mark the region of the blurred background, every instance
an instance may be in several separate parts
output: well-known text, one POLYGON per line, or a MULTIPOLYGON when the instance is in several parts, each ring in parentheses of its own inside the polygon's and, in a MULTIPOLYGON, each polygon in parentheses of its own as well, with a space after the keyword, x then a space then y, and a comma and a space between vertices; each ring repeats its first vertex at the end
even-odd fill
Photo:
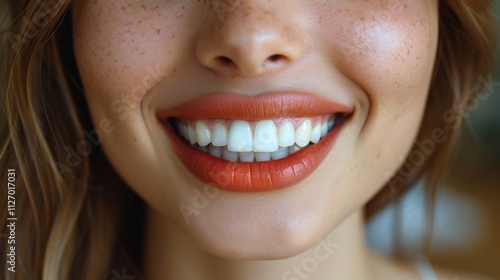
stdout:
MULTIPOLYGON (((452 169, 444 184, 438 191, 436 203, 436 212, 431 250, 428 256, 433 265, 461 271, 474 271, 500 280, 500 46, 497 50, 496 70, 488 89, 491 93, 487 99, 480 102, 479 107, 466 120, 466 127, 462 130, 457 154, 454 159, 452 169)), ((417 250, 421 247, 422 235, 425 229, 425 212, 423 187, 418 185, 405 195, 401 207, 398 222, 401 226, 401 235, 404 248, 417 250)), ((369 223, 367 229, 367 238, 372 247, 385 254, 389 254, 393 251, 394 206, 389 206, 374 217, 369 223)), ((500 22, 500 0, 496 0, 495 19, 500 22)), ((497 28, 497 33, 500 38, 500 23, 497 28)))

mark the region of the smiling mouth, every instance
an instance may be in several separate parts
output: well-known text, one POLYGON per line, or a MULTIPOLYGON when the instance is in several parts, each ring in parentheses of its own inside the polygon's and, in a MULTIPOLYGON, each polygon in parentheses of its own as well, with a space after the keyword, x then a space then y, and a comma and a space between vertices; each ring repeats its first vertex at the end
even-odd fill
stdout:
POLYGON ((302 118, 281 118, 256 121, 214 119, 193 121, 177 118, 171 118, 167 121, 174 129, 177 135, 181 138, 192 148, 230 162, 264 162, 283 159, 308 147, 316 144, 335 128, 339 126, 346 120, 347 116, 342 114, 330 114, 322 116, 302 118))
POLYGON ((199 97, 175 107, 158 112, 157 116, 167 135, 177 156, 188 170, 197 178, 208 184, 221 189, 240 192, 257 192, 275 190, 295 185, 310 175, 320 164, 332 148, 338 136, 347 123, 354 110, 350 107, 308 94, 286 92, 288 93, 274 93, 252 96, 229 94, 216 94, 199 97))

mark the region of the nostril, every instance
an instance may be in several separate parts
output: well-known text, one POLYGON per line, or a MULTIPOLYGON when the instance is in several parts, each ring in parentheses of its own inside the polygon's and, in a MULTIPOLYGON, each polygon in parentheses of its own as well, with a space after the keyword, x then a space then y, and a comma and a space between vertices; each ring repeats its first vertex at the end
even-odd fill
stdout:
POLYGON ((240 57, 236 57, 221 55, 215 57, 211 60, 212 68, 221 70, 224 69, 228 71, 239 71, 244 75, 255 75, 262 72, 265 69, 269 69, 277 67, 286 63, 291 60, 287 55, 279 54, 267 55, 259 56, 255 58, 240 57))
POLYGON ((235 63, 228 57, 224 56, 220 56, 216 58, 217 62, 223 65, 232 65, 235 63))
POLYGON ((277 54, 275 55, 273 55, 268 58, 269 61, 273 63, 274 63, 278 62, 283 61, 285 60, 285 56, 277 54))

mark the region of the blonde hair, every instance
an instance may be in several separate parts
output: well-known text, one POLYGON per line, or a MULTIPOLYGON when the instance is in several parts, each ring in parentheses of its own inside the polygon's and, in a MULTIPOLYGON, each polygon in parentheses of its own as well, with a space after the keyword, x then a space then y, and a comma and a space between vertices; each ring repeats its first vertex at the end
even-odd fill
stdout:
MULTIPOLYGON (((113 172, 98 147, 93 147, 84 137, 85 129, 92 129, 85 102, 80 93, 79 80, 71 50, 71 22, 67 13, 71 6, 71 0, 33 1, 2 1, 0 20, 2 24, 0 42, 1 83, 0 104, 4 117, 0 118, 0 177, 3 185, 7 181, 7 169, 16 169, 15 195, 16 201, 16 273, 10 273, 7 269, 5 252, 10 248, 7 242, 0 242, 2 268, 0 274, 5 279, 108 279, 113 271, 123 272, 119 261, 128 258, 117 239, 123 236, 126 224, 121 221, 125 202, 139 202, 115 175, 103 176, 113 172), (71 158, 71 148, 82 144, 93 150, 89 157, 71 158)), ((420 176, 425 173, 432 194, 443 171, 457 131, 452 123, 444 121, 442 114, 454 105, 466 106, 474 99, 480 85, 478 77, 488 78, 492 68, 495 41, 491 13, 492 1, 465 0, 440 1, 440 33, 439 50, 426 113, 419 139, 432 137, 433 128, 442 128, 449 138, 446 144, 442 144, 407 176, 386 188, 366 207, 369 212, 375 211, 400 194, 420 176), (388 196, 387 191, 398 194, 388 196)), ((6 198, 0 201, 0 227, 6 228, 8 215, 6 198)), ((8 190, 2 186, 0 197, 7 198, 8 190)))

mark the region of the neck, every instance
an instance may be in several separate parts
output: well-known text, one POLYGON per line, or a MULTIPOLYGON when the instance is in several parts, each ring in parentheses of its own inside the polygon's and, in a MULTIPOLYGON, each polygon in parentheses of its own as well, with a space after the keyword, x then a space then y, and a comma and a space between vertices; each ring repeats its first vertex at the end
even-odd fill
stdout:
POLYGON ((155 211, 149 208, 148 215, 148 221, 146 226, 144 260, 143 267, 146 279, 172 279, 215 280, 236 279, 240 280, 269 279, 309 280, 322 279, 369 279, 369 258, 370 254, 365 244, 362 209, 351 215, 338 226, 324 239, 307 251, 289 259, 268 261, 239 261, 222 259, 204 251, 198 245, 185 235, 174 225, 169 223, 155 211))

